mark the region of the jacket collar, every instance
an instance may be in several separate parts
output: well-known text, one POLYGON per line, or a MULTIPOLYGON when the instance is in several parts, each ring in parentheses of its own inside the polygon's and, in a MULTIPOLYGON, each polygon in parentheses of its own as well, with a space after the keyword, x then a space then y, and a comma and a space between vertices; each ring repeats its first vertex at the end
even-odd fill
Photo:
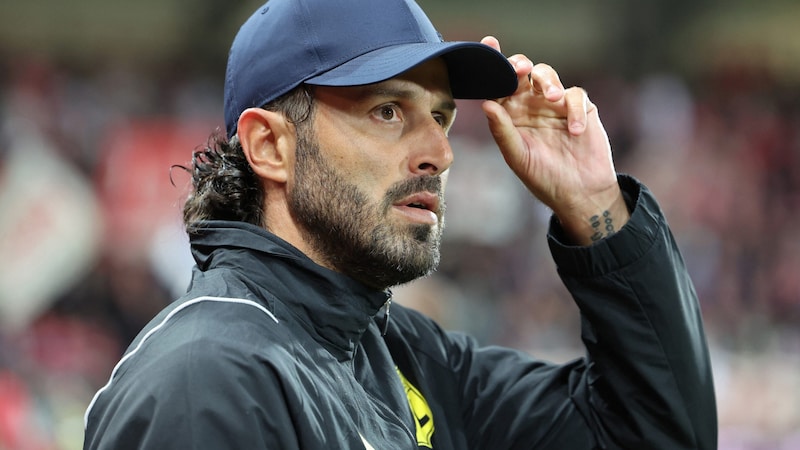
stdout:
POLYGON ((255 286, 250 288, 259 294, 260 300, 266 304, 269 293, 285 306, 298 320, 302 327, 339 360, 351 359, 360 338, 376 314, 389 298, 389 293, 370 288, 351 278, 318 265, 292 245, 262 228, 242 222, 224 221, 209 221, 201 224, 201 228, 190 234, 192 253, 200 270, 204 271, 214 268, 226 267, 241 274, 255 286))

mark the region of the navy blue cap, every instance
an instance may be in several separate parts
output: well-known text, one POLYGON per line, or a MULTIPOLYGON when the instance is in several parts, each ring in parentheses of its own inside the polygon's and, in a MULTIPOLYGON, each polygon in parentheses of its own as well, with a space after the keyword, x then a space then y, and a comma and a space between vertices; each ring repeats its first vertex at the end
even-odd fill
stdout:
POLYGON ((230 48, 225 83, 225 119, 228 138, 235 134, 239 116, 246 108, 263 106, 303 83, 326 86, 355 86, 380 82, 396 76, 429 59, 441 56, 447 65, 453 97, 464 99, 490 99, 508 96, 516 90, 517 78, 514 69, 503 55, 490 47, 476 42, 445 42, 420 7, 412 0, 269 0, 242 25, 230 48))

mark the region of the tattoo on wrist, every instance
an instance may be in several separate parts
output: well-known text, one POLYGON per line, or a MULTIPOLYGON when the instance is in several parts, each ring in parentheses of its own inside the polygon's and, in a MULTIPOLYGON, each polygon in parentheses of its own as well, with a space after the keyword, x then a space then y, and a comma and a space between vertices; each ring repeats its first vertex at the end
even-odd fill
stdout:
POLYGON ((602 213, 602 216, 596 215, 592 216, 589 220, 594 231, 593 235, 591 237, 591 241, 597 241, 614 234, 615 231, 613 221, 610 212, 607 210, 602 213))

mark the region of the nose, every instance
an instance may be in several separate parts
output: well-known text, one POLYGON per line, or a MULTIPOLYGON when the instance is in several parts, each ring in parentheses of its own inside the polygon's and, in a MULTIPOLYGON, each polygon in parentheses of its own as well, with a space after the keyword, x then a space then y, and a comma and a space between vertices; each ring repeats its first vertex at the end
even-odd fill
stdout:
POLYGON ((411 172, 420 175, 439 175, 448 169, 453 162, 454 156, 446 132, 437 121, 431 117, 425 124, 421 131, 417 134, 417 138, 412 145, 411 154, 409 163, 411 172))

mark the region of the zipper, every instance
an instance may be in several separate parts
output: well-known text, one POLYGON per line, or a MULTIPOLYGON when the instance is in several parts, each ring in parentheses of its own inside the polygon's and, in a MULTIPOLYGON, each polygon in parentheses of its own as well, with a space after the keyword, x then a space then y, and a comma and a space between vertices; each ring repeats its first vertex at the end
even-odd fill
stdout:
POLYGON ((393 294, 390 288, 385 291, 387 299, 384 305, 385 309, 383 319, 383 323, 382 336, 386 336, 388 330, 390 315, 390 309, 392 301, 393 294))

